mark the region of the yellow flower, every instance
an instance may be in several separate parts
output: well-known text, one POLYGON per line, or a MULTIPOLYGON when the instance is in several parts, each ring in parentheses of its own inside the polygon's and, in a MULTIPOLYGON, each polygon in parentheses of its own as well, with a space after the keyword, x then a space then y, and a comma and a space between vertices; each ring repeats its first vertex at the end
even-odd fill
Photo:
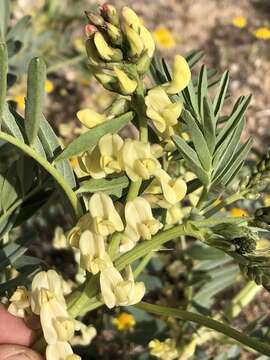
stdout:
POLYGON ((125 95, 129 95, 133 93, 136 89, 138 84, 137 85, 137 81, 130 79, 124 71, 116 67, 114 67, 114 72, 117 78, 120 91, 121 91, 121 94, 125 95))
POLYGON ((90 129, 96 126, 101 124, 107 120, 105 114, 100 114, 97 112, 91 109, 87 108, 88 109, 83 109, 77 112, 77 117, 81 123, 85 126, 90 129))
POLYGON ((54 86, 53 82, 47 79, 46 78, 45 85, 45 92, 49 94, 50 93, 54 90, 54 86))
POLYGON ((181 179, 183 178, 172 179, 163 169, 160 169, 156 171, 155 176, 158 181, 160 184, 164 198, 169 204, 174 205, 183 199, 186 193, 187 189, 187 187, 185 181, 181 179))
POLYGON ((121 252, 126 252, 133 248, 138 240, 142 238, 146 240, 150 240, 152 236, 157 233, 162 226, 160 222, 153 217, 151 208, 149 203, 144 198, 140 197, 136 197, 133 201, 128 201, 125 207, 125 211, 126 227, 123 235, 121 244, 120 249, 121 252))
POLYGON ((63 249, 67 248, 67 240, 63 230, 61 227, 57 226, 55 229, 54 234, 53 241, 52 239, 53 247, 56 249, 63 249))
POLYGON ((270 40, 270 29, 266 27, 261 27, 257 29, 254 32, 255 37, 258 39, 266 40, 270 40))
POLYGON ((10 304, 8 308, 9 313, 10 313, 15 316, 19 317, 24 318, 25 312, 30 306, 29 300, 28 293, 26 288, 22 286, 19 286, 13 294, 10 299, 10 304))
POLYGON ((82 37, 76 37, 73 42, 73 45, 75 49, 79 52, 84 52, 85 50, 85 45, 83 40, 82 37))
POLYGON ((163 26, 159 27, 152 33, 156 42, 159 46, 163 48, 170 49, 174 47, 175 45, 175 40, 170 30, 167 28, 163 26))
POLYGON ((263 201, 265 206, 270 206, 270 195, 269 194, 265 194, 264 198, 263 196, 263 201))
POLYGON ((117 173, 121 172, 122 168, 120 162, 119 153, 122 146, 124 142, 120 136, 116 134, 107 134, 99 140, 98 145, 94 147, 91 151, 85 152, 79 160, 79 163, 81 170, 91 175, 94 179, 104 178, 108 174, 117 173))
POLYGON ((151 147, 149 143, 143 143, 137 140, 127 139, 121 149, 119 154, 122 167, 125 171, 128 177, 133 181, 138 181, 140 177, 146 180, 149 179, 160 166, 159 162, 153 155, 151 151, 151 147))
POLYGON ((96 274, 107 266, 112 266, 111 260, 105 249, 105 239, 101 235, 95 234, 88 230, 85 230, 80 237, 79 246, 81 257, 81 267, 94 274, 96 274))
POLYGON ((72 346, 76 346, 78 345, 85 346, 90 345, 90 344, 95 336, 97 335, 97 332, 93 325, 86 325, 82 322, 76 320, 75 322, 75 326, 76 332, 80 331, 80 334, 78 335, 73 336, 70 341, 69 341, 72 346))
POLYGON ((79 247, 79 241, 82 234, 85 230, 91 230, 91 216, 88 212, 81 217, 75 227, 72 228, 69 232, 67 236, 67 239, 70 245, 71 246, 77 248, 79 247))
POLYGON ((176 345, 174 340, 168 338, 164 341, 160 341, 156 339, 150 341, 149 346, 150 350, 150 354, 160 359, 165 360, 172 360, 177 359, 179 355, 177 349, 176 350, 176 345))
POLYGON ((72 349, 68 342, 56 342, 58 343, 48 345, 46 349, 46 360, 79 360, 82 358, 79 356, 74 354, 72 349))
POLYGON ((245 17, 241 16, 237 16, 235 17, 234 17, 232 22, 234 26, 238 28, 242 28, 246 27, 247 23, 247 19, 245 17))
POLYGON ((165 89, 166 92, 171 95, 176 94, 183 90, 189 83, 191 78, 191 72, 188 64, 186 60, 183 56, 179 55, 176 55, 174 59, 174 64, 173 68, 172 81, 166 84, 162 85, 165 89))
POLYGON ((25 108, 25 97, 22 95, 15 95, 17 96, 13 96, 15 97, 13 98, 15 102, 16 102, 19 109, 22 110, 25 108))
POLYGON ((113 267, 108 267, 101 271, 100 280, 100 285, 102 297, 104 302, 108 308, 112 308, 117 305, 120 306, 126 306, 133 305, 140 302, 145 293, 145 287, 143 282, 135 282, 132 271, 130 266, 126 268, 126 273, 124 277, 121 274, 117 269, 113 267))
POLYGON ((233 207, 230 211, 231 216, 236 217, 247 217, 248 215, 247 211, 243 209, 235 207, 233 207))
POLYGON ((165 90, 160 86, 150 89, 145 99, 145 102, 147 106, 146 112, 148 117, 152 120, 154 125, 159 132, 163 133, 167 129, 177 124, 180 115, 183 107, 182 101, 179 101, 172 103, 165 90))
POLYGON ((111 199, 106 193, 98 192, 91 196, 89 203, 89 211, 92 218, 92 222, 91 227, 94 232, 102 236, 108 236, 116 231, 121 232, 124 228, 121 218, 117 212, 111 199))
POLYGON ((124 331, 128 330, 133 329, 136 324, 136 322, 134 316, 128 313, 124 312, 122 313, 120 313, 117 317, 113 319, 113 323, 116 327, 118 331, 124 331))

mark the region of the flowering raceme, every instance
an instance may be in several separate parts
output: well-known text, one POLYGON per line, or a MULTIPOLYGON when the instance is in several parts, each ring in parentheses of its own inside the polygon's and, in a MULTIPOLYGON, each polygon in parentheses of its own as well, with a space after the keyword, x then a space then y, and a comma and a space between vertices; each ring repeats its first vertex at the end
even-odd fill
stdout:
POLYGON ((76 326, 76 322, 69 315, 67 311, 67 307, 63 293, 63 281, 54 270, 40 272, 35 276, 32 282, 32 290, 28 292, 24 289, 18 288, 10 299, 9 311, 14 314, 14 307, 17 311, 18 314, 19 309, 24 310, 29 307, 28 311, 40 316, 40 321, 44 337, 48 345, 46 349, 46 360, 78 360, 81 358, 74 354, 71 347, 68 342, 73 337, 76 326))

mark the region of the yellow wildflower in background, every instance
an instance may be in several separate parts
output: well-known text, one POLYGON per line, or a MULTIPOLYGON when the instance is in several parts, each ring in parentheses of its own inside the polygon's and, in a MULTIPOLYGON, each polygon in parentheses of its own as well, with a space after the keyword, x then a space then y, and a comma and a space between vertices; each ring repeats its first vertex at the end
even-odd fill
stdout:
POLYGON ((158 45, 163 48, 169 49, 174 47, 176 43, 174 38, 170 30, 164 26, 160 26, 162 27, 158 27, 153 33, 153 36, 157 44, 158 45))
POLYGON ((15 96, 14 96, 13 100, 16 102, 19 109, 22 110, 25 108, 25 96, 23 95, 17 95, 15 96))
POLYGON ((116 327, 118 331, 124 331, 133 329, 136 324, 136 322, 135 318, 130 314, 125 312, 121 312, 117 317, 112 320, 113 323, 116 327))
POLYGON ((52 81, 47 79, 46 78, 45 85, 45 91, 47 94, 51 93, 54 89, 54 85, 52 81))
POLYGON ((160 359, 165 360, 172 360, 177 359, 179 355, 177 349, 176 350, 176 345, 174 340, 168 338, 164 341, 160 341, 156 339, 152 340, 149 344, 150 352, 150 354, 160 359))
POLYGON ((236 217, 247 217, 248 215, 247 211, 243 209, 235 207, 231 209, 230 212, 231 216, 236 217))
POLYGON ((240 28, 240 29, 246 27, 247 23, 247 19, 245 17, 241 16, 236 16, 238 17, 234 17, 232 23, 235 27, 240 28))
POLYGON ((253 32, 256 38, 259 39, 266 40, 270 40, 270 29, 266 27, 261 27, 257 29, 253 32))

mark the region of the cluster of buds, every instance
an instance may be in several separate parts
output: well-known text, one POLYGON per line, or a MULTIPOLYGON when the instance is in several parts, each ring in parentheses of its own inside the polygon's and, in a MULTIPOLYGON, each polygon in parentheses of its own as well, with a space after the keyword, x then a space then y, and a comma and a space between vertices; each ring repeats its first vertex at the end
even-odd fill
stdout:
POLYGON ((32 281, 31 292, 24 287, 18 287, 10 299, 9 312, 16 316, 23 317, 39 316, 42 329, 45 340, 47 342, 46 355, 46 360, 81 360, 79 356, 74 354, 70 342, 74 336, 75 331, 80 330, 80 323, 71 318, 68 313, 66 303, 63 292, 63 279, 53 270, 39 272, 32 281))
POLYGON ((155 49, 154 41, 151 34, 146 28, 133 10, 127 7, 123 8, 120 16, 111 4, 105 4, 100 7, 100 14, 89 12, 85 12, 90 23, 86 25, 85 32, 88 38, 86 42, 86 48, 92 72, 100 83, 107 89, 125 95, 130 95, 135 91, 138 85, 138 76, 144 75, 148 69, 155 49))
POLYGON ((256 168, 254 172, 251 176, 252 177, 247 178, 243 181, 241 185, 241 189, 243 190, 247 189, 248 190, 246 196, 247 199, 257 199, 260 195, 261 192, 265 190, 270 181, 270 151, 268 151, 268 152, 263 158, 256 166, 256 168))

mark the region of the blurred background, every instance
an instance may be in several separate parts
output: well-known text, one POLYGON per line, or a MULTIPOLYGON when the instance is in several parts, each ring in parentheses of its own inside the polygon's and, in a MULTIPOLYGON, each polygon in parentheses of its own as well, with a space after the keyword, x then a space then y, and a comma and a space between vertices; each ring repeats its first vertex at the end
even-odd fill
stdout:
MULTIPOLYGON (((257 152, 264 153, 270 143, 270 0, 260 0, 112 0, 117 9, 127 5, 133 8, 152 32, 160 54, 170 62, 176 53, 185 54, 194 49, 201 49, 204 53, 203 62, 220 73, 229 68, 231 77, 230 94, 227 104, 228 108, 241 95, 254 94, 248 113, 246 132, 253 135, 257 152)), ((88 68, 84 45, 84 26, 87 22, 83 10, 96 10, 101 3, 91 0, 11 0, 11 14, 8 40, 10 63, 9 98, 23 115, 24 110, 24 99, 26 95, 26 75, 28 62, 34 56, 43 56, 47 62, 48 76, 46 83, 46 94, 45 115, 65 145, 83 130, 76 118, 77 111, 88 106, 101 111, 111 103, 113 95, 102 89, 92 77, 88 68)), ((181 306, 206 314, 213 314, 254 335, 270 340, 269 329, 269 294, 243 279, 237 266, 224 254, 214 249, 206 249, 196 242, 187 247, 182 238, 174 249, 162 252, 150 262, 146 272, 141 278, 145 283, 151 301, 177 307, 181 306), (231 305, 239 304, 242 295, 246 302, 232 311, 231 305), (245 293, 239 292, 244 287, 245 293), (249 329, 244 328, 249 323, 249 329)), ((80 346, 77 352, 85 359, 136 359, 143 360, 160 358, 166 360, 175 359, 186 360, 194 344, 191 340, 198 333, 197 351, 192 360, 237 360, 266 359, 228 342, 223 338, 215 339, 211 333, 201 334, 200 329, 189 323, 181 322, 171 318, 158 318, 131 308, 108 311, 94 311, 84 320, 85 324, 93 324, 98 331, 90 347, 80 346), (175 342, 188 352, 175 355, 175 342), (163 357, 154 354, 162 354, 162 349, 168 351, 163 357), (165 345, 164 339, 170 339, 165 345)), ((32 253, 60 271, 65 278, 80 282, 80 273, 73 253, 62 246, 64 231, 70 228, 64 212, 57 204, 53 204, 45 211, 41 211, 28 221, 27 227, 38 232, 38 239, 31 249, 32 253)), ((233 216, 247 215, 253 211, 248 202, 243 202, 229 210, 233 216)), ((270 196, 266 195, 257 205, 270 206, 270 196)), ((84 344, 77 341, 77 345, 84 344)))

